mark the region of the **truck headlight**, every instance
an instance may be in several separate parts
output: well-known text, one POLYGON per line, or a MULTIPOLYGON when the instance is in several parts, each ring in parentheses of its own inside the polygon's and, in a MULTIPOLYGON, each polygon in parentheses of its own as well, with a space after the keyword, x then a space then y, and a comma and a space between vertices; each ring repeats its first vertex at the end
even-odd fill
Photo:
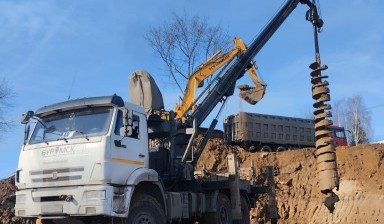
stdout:
POLYGON ((87 200, 105 200, 106 198, 106 191, 104 190, 94 190, 90 191, 86 191, 85 194, 87 200))

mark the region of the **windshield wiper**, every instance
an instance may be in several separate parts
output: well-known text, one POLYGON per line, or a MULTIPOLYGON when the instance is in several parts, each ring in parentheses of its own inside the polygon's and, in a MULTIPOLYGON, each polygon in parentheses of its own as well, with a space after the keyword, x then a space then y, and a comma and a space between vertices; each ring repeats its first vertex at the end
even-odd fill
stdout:
POLYGON ((83 132, 78 130, 72 129, 70 130, 62 133, 62 135, 56 140, 65 140, 63 141, 68 142, 68 139, 72 138, 74 134, 74 133, 78 133, 82 135, 87 141, 89 141, 89 137, 83 132))
POLYGON ((67 143, 68 143, 68 139, 66 137, 62 136, 61 136, 56 140, 63 140, 67 143))
POLYGON ((89 141, 89 138, 84 132, 76 130, 70 130, 74 132, 79 133, 83 136, 84 136, 87 141, 89 141))

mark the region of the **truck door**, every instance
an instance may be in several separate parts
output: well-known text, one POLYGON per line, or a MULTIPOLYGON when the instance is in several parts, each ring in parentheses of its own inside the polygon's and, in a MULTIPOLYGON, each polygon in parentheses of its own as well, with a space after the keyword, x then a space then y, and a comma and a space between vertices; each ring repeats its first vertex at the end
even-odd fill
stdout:
POLYGON ((118 109, 115 126, 112 135, 111 149, 112 177, 112 183, 121 184, 125 184, 129 176, 134 170, 139 168, 148 166, 148 141, 146 131, 146 123, 145 116, 137 112, 133 111, 132 134, 126 137, 120 135, 120 129, 123 125, 123 112, 118 109))

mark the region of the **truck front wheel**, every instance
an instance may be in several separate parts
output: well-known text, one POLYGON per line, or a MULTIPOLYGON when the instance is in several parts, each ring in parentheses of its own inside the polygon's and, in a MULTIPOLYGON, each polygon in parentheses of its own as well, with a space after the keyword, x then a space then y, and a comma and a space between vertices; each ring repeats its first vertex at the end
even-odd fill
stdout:
POLYGON ((207 224, 215 223, 216 224, 231 224, 232 222, 232 213, 231 204, 229 199, 225 194, 219 193, 218 196, 216 206, 216 212, 211 213, 207 213, 204 218, 204 223, 207 224))
POLYGON ((250 224, 250 209, 247 201, 244 196, 241 196, 241 206, 242 216, 242 220, 236 221, 234 221, 234 224, 250 224))
POLYGON ((165 215, 163 209, 162 209, 160 204, 158 203, 156 199, 148 195, 139 193, 134 196, 132 200, 133 200, 129 210, 128 218, 127 219, 126 224, 164 224, 166 219, 165 220, 165 215))

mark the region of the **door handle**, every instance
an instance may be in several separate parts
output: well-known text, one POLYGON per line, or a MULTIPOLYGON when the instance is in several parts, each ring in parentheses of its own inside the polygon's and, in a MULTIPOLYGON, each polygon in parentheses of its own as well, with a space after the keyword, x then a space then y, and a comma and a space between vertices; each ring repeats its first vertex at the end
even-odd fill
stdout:
POLYGON ((145 155, 140 153, 139 156, 139 157, 144 158, 145 156, 145 155))

